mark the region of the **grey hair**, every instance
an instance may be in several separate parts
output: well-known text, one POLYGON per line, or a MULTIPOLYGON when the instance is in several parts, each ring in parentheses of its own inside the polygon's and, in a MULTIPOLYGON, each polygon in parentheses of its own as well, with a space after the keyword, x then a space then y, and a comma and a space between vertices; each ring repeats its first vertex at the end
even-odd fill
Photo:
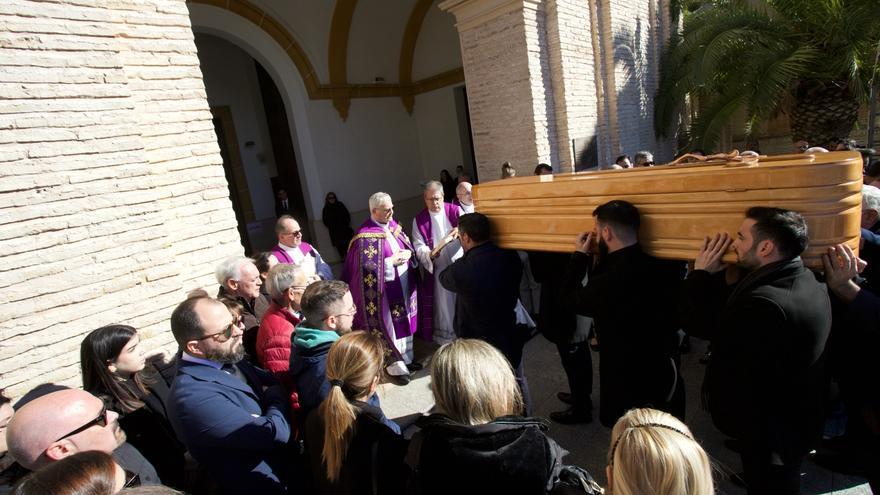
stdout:
POLYGON ((215 270, 215 275, 219 284, 224 285, 227 280, 239 280, 241 277, 241 266, 247 263, 253 263, 253 261, 249 258, 241 256, 233 256, 226 259, 218 265, 215 270))
POLYGON ((295 221, 297 220, 290 215, 285 214, 278 218, 275 225, 275 231, 276 235, 283 233, 285 229, 283 225, 286 220, 291 220, 295 221))
POLYGON ((876 212, 880 215, 880 188, 869 185, 863 185, 861 190, 862 194, 862 206, 863 210, 872 210, 876 212))
POLYGON ((295 284, 298 278, 305 278, 305 273, 301 268, 295 265, 281 263, 271 268, 268 273, 266 281, 268 293, 275 302, 283 301, 284 292, 295 284))
POLYGON ((423 191, 427 192, 428 191, 434 191, 438 190, 442 191, 443 189, 443 185, 439 181, 433 180, 429 180, 431 181, 426 182, 423 188, 423 191))
POLYGON ((391 201, 391 196, 384 192, 377 192, 370 196, 369 201, 369 207, 371 211, 379 207, 383 203, 387 201, 391 201))
POLYGON ((640 151, 635 154, 633 160, 634 164, 638 163, 642 160, 647 161, 653 161, 653 154, 649 151, 640 151))

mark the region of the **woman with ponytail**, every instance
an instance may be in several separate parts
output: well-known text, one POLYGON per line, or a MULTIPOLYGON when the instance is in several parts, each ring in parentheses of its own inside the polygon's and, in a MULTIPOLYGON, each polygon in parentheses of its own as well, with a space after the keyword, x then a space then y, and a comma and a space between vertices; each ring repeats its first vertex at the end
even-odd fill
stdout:
POLYGON ((403 461, 406 451, 406 443, 400 434, 400 426, 386 418, 380 409, 367 403, 376 392, 383 368, 384 356, 384 345, 380 338, 368 333, 359 331, 344 335, 331 346, 326 363, 326 376, 332 387, 320 407, 310 414, 306 423, 306 447, 309 452, 317 492, 321 494, 403 494, 407 477, 403 461))

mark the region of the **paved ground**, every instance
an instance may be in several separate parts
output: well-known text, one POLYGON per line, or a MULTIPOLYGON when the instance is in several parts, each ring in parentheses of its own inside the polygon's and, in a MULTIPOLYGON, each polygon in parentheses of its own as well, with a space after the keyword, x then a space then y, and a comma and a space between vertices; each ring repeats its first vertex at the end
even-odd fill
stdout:
MULTIPOLYGON (((693 351, 683 357, 683 369, 688 395, 687 423, 712 458, 719 473, 715 478, 719 481, 718 494, 745 495, 745 490, 730 482, 725 474, 740 471, 739 456, 723 446, 724 437, 715 430, 707 413, 699 408, 699 388, 705 368, 697 362, 705 349, 705 343, 693 339, 693 351)), ((556 392, 568 389, 556 349, 541 336, 537 336, 527 344, 525 352, 525 368, 537 416, 548 418, 550 412, 562 409, 563 405, 555 398, 556 392)), ((600 483, 605 481, 605 458, 610 441, 610 431, 594 420, 592 424, 571 426, 552 424, 550 435, 570 453, 565 462, 585 467, 600 483)), ((419 373, 418 378, 403 388, 385 384, 381 393, 383 408, 388 416, 394 418, 417 412, 424 412, 432 407, 429 376, 427 370, 419 373)), ((864 479, 830 472, 809 461, 805 465, 802 491, 805 495, 822 494, 872 494, 864 479)), ((419 344, 416 357, 429 355, 433 347, 419 344)), ((594 390, 598 391, 598 362, 594 353, 594 390)), ((599 398, 597 392, 593 395, 594 404, 598 405, 599 398)))

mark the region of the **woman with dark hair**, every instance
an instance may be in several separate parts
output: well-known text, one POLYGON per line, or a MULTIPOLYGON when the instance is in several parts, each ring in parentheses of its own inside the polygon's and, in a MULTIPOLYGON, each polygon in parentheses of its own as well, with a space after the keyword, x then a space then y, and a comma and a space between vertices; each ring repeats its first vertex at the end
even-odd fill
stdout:
POLYGON ((456 189, 458 182, 451 175, 446 169, 442 169, 440 175, 440 181, 442 185, 444 194, 444 202, 452 202, 452 200, 456 198, 456 189))
POLYGON ((120 414, 119 423, 126 435, 128 442, 135 447, 154 465, 161 480, 167 485, 182 488, 184 480, 185 449, 177 439, 167 418, 166 401, 169 391, 169 386, 165 379, 152 365, 148 366, 137 331, 131 326, 117 324, 102 327, 89 333, 81 344, 81 365, 84 389, 105 401, 107 408, 120 414))
POLYGON ((98 451, 84 451, 52 463, 24 477, 14 488, 12 494, 17 495, 112 495, 127 486, 136 486, 137 478, 129 475, 117 464, 109 454, 98 451))
POLYGON ((306 445, 309 452, 317 494, 403 494, 407 479, 403 461, 407 444, 400 434, 400 426, 386 418, 381 409, 367 402, 376 392, 384 366, 384 344, 380 338, 360 330, 342 336, 331 346, 326 363, 326 375, 331 385, 330 393, 318 409, 309 414, 306 427, 306 445))
POLYGON ((350 225, 350 214, 344 204, 339 200, 334 192, 328 192, 325 198, 325 204, 322 213, 322 219, 324 224, 328 230, 332 243, 339 253, 342 260, 344 261, 348 250, 348 245, 354 234, 354 232, 350 225))

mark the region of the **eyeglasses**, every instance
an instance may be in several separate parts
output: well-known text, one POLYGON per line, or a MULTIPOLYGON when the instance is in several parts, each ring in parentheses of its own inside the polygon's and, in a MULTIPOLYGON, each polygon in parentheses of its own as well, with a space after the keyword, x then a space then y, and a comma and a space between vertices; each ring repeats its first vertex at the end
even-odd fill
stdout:
POLYGON ((349 308, 349 312, 339 314, 329 315, 325 318, 325 320, 331 317, 331 316, 337 318, 341 317, 342 316, 347 316, 352 317, 356 314, 357 310, 357 306, 353 305, 349 308))
POLYGON ((289 289, 293 289, 299 291, 303 291, 308 287, 306 286, 301 286, 293 285, 295 286, 290 286, 289 289))
POLYGON ((60 437, 56 441, 60 441, 82 432, 94 426, 106 427, 108 423, 107 418, 107 410, 105 406, 102 406, 100 413, 98 416, 82 426, 60 437))
POLYGON ((234 334, 235 329, 238 328, 238 324, 241 322, 241 318, 232 323, 223 330, 219 332, 194 339, 193 340, 199 341, 208 339, 209 338, 214 338, 221 343, 230 340, 234 334))
POLYGON ((302 235, 302 231, 301 230, 297 230, 297 231, 282 233, 285 235, 291 235, 297 237, 302 235))

